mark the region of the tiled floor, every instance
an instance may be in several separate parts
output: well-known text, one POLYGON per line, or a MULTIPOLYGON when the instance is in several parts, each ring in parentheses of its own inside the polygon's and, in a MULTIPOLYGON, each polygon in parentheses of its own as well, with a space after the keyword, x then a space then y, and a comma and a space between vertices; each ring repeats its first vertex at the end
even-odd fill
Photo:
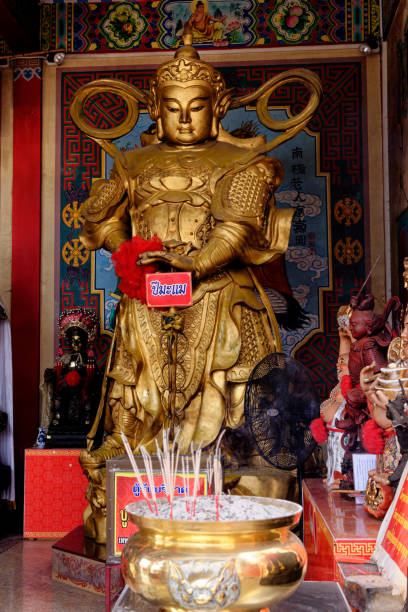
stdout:
POLYGON ((14 538, 8 542, 9 547, 7 549, 7 541, 0 542, 0 570, 0 610, 6 612, 103 612, 105 608, 105 601, 103 596, 93 594, 52 580, 51 576, 52 540, 31 541, 14 538))

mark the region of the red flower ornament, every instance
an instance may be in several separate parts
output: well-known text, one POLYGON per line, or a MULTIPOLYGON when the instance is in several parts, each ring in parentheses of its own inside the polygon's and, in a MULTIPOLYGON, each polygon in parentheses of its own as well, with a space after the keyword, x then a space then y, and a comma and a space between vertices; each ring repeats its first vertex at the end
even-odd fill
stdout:
POLYGON ((372 418, 365 423, 362 432, 362 439, 363 445, 367 452, 373 454, 377 455, 382 453, 384 449, 385 443, 383 435, 383 431, 372 418))
POLYGON ((146 274, 155 272, 158 268, 157 264, 143 265, 137 265, 140 254, 147 251, 162 251, 162 241, 156 235, 150 240, 145 240, 136 235, 132 240, 127 241, 121 244, 118 250, 112 254, 112 259, 117 276, 121 279, 119 286, 120 290, 129 297, 139 299, 142 303, 146 304, 146 287, 145 280, 146 274))
POLYGON ((316 442, 320 444, 324 443, 327 440, 328 436, 326 425, 321 417, 320 417, 313 420, 310 425, 310 429, 313 437, 316 442))

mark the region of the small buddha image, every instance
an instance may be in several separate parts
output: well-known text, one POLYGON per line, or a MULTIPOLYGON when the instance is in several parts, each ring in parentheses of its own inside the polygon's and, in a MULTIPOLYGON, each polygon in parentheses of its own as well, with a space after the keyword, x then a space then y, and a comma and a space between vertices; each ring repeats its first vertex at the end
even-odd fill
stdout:
POLYGON ((223 27, 222 25, 225 20, 225 16, 215 17, 217 16, 211 16, 208 11, 208 1, 196 0, 191 3, 191 16, 187 23, 192 28, 193 40, 197 40, 197 42, 201 40, 219 40, 222 36, 223 27))
POLYGON ((94 418, 99 400, 101 381, 101 373, 95 364, 94 353, 92 349, 92 344, 97 332, 97 318, 93 310, 78 308, 63 311, 59 318, 59 332, 61 345, 64 339, 69 348, 64 352, 61 346, 58 351, 57 358, 54 368, 46 368, 44 375, 44 382, 48 392, 49 404, 48 408, 50 420, 45 445, 49 448, 61 447, 76 448, 82 448, 86 446, 86 437, 94 418))

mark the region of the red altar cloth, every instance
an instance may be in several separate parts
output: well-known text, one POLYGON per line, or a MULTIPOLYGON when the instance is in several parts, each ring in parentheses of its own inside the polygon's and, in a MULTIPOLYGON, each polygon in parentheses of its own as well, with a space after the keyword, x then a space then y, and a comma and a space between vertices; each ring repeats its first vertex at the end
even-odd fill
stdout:
POLYGON ((24 538, 58 538, 62 537, 82 523, 82 516, 87 503, 85 494, 88 482, 82 471, 78 458, 81 449, 25 449, 25 456, 24 538))

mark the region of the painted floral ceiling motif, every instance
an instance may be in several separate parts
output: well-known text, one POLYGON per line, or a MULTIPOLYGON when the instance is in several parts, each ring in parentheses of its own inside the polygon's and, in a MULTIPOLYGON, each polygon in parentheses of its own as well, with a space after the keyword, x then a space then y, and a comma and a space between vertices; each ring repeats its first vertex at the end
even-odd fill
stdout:
POLYGON ((380 38, 380 0, 360 0, 356 2, 346 2, 342 0, 257 0, 159 0, 153 1, 141 0, 115 1, 41 0, 41 50, 62 49, 71 53, 86 52, 139 51, 167 49, 176 49, 181 43, 182 32, 187 23, 192 27, 194 45, 199 48, 275 47, 298 45, 340 44, 362 42, 372 37, 380 38))
POLYGON ((148 23, 141 13, 141 7, 136 4, 131 5, 128 1, 123 3, 115 4, 110 7, 105 17, 100 24, 100 29, 107 39, 109 44, 114 47, 126 50, 137 46, 142 35, 147 29, 148 23))
POLYGON ((271 26, 275 31, 278 39, 282 39, 291 44, 296 44, 306 41, 310 36, 311 30, 318 25, 318 16, 316 12, 310 8, 310 3, 303 2, 302 0, 285 0, 276 6, 276 10, 271 15, 269 21, 271 26))

